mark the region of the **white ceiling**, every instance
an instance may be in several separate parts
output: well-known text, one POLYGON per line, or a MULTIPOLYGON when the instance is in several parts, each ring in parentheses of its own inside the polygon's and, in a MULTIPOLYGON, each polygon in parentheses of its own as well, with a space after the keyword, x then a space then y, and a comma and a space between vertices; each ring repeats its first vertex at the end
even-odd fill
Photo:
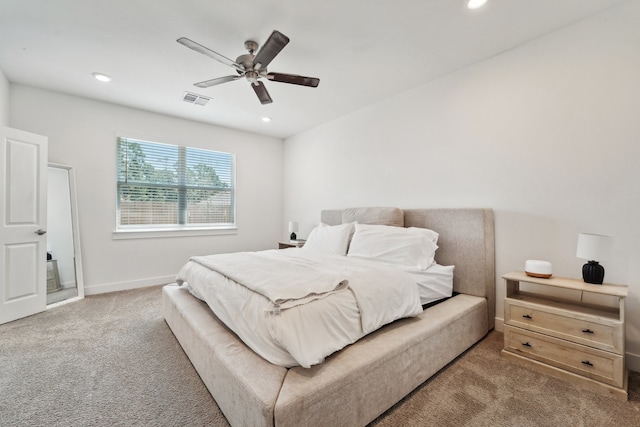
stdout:
POLYGON ((327 0, 314 2, 298 0, 0 0, 0 66, 9 81, 276 137, 285 138, 508 50, 627 0, 489 0, 484 8, 472 12, 465 7, 466 0, 327 0), (252 39, 262 44, 275 28, 292 40, 269 66, 269 70, 321 78, 319 87, 312 88, 265 81, 274 103, 262 106, 247 81, 243 79, 204 89, 194 87, 193 83, 235 73, 232 68, 177 44, 176 39, 185 36, 231 59, 245 53, 244 40, 252 39), (182 102, 185 90, 213 98, 205 107, 182 102), (111 83, 99 83, 92 76, 92 72, 101 72, 114 77, 111 83), (271 123, 261 122, 263 116, 272 117, 271 123))

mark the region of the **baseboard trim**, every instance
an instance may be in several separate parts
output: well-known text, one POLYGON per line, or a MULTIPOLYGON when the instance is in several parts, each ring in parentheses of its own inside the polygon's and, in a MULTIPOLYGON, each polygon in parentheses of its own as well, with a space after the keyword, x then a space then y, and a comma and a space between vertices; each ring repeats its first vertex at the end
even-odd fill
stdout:
POLYGON ((85 295, 93 295, 112 292, 141 288, 145 287, 161 285, 175 282, 175 275, 171 276, 163 276, 137 280, 133 281, 121 282, 97 285, 84 286, 85 295))

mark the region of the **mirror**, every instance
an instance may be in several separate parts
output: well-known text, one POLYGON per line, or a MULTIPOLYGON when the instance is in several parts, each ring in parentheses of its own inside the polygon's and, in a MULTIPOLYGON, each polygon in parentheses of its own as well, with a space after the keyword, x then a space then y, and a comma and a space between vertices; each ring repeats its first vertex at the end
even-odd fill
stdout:
POLYGON ((84 298, 84 293, 80 247, 79 230, 76 199, 75 178, 73 167, 49 163, 48 167, 47 210, 47 308, 84 298))

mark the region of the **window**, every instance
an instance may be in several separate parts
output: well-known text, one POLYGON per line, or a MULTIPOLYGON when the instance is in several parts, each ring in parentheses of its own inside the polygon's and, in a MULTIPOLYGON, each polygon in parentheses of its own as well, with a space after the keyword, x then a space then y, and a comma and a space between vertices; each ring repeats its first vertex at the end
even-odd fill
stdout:
POLYGON ((119 137, 117 141, 118 164, 117 169, 117 231, 174 230, 212 228, 235 228, 235 158, 234 154, 119 137))

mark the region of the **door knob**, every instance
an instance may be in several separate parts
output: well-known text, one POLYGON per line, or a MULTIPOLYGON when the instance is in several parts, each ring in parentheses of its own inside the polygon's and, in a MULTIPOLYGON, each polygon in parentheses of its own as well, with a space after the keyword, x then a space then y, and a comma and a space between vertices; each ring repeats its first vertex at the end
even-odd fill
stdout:
POLYGON ((46 230, 40 229, 38 229, 35 233, 39 235, 43 235, 46 234, 46 230))

